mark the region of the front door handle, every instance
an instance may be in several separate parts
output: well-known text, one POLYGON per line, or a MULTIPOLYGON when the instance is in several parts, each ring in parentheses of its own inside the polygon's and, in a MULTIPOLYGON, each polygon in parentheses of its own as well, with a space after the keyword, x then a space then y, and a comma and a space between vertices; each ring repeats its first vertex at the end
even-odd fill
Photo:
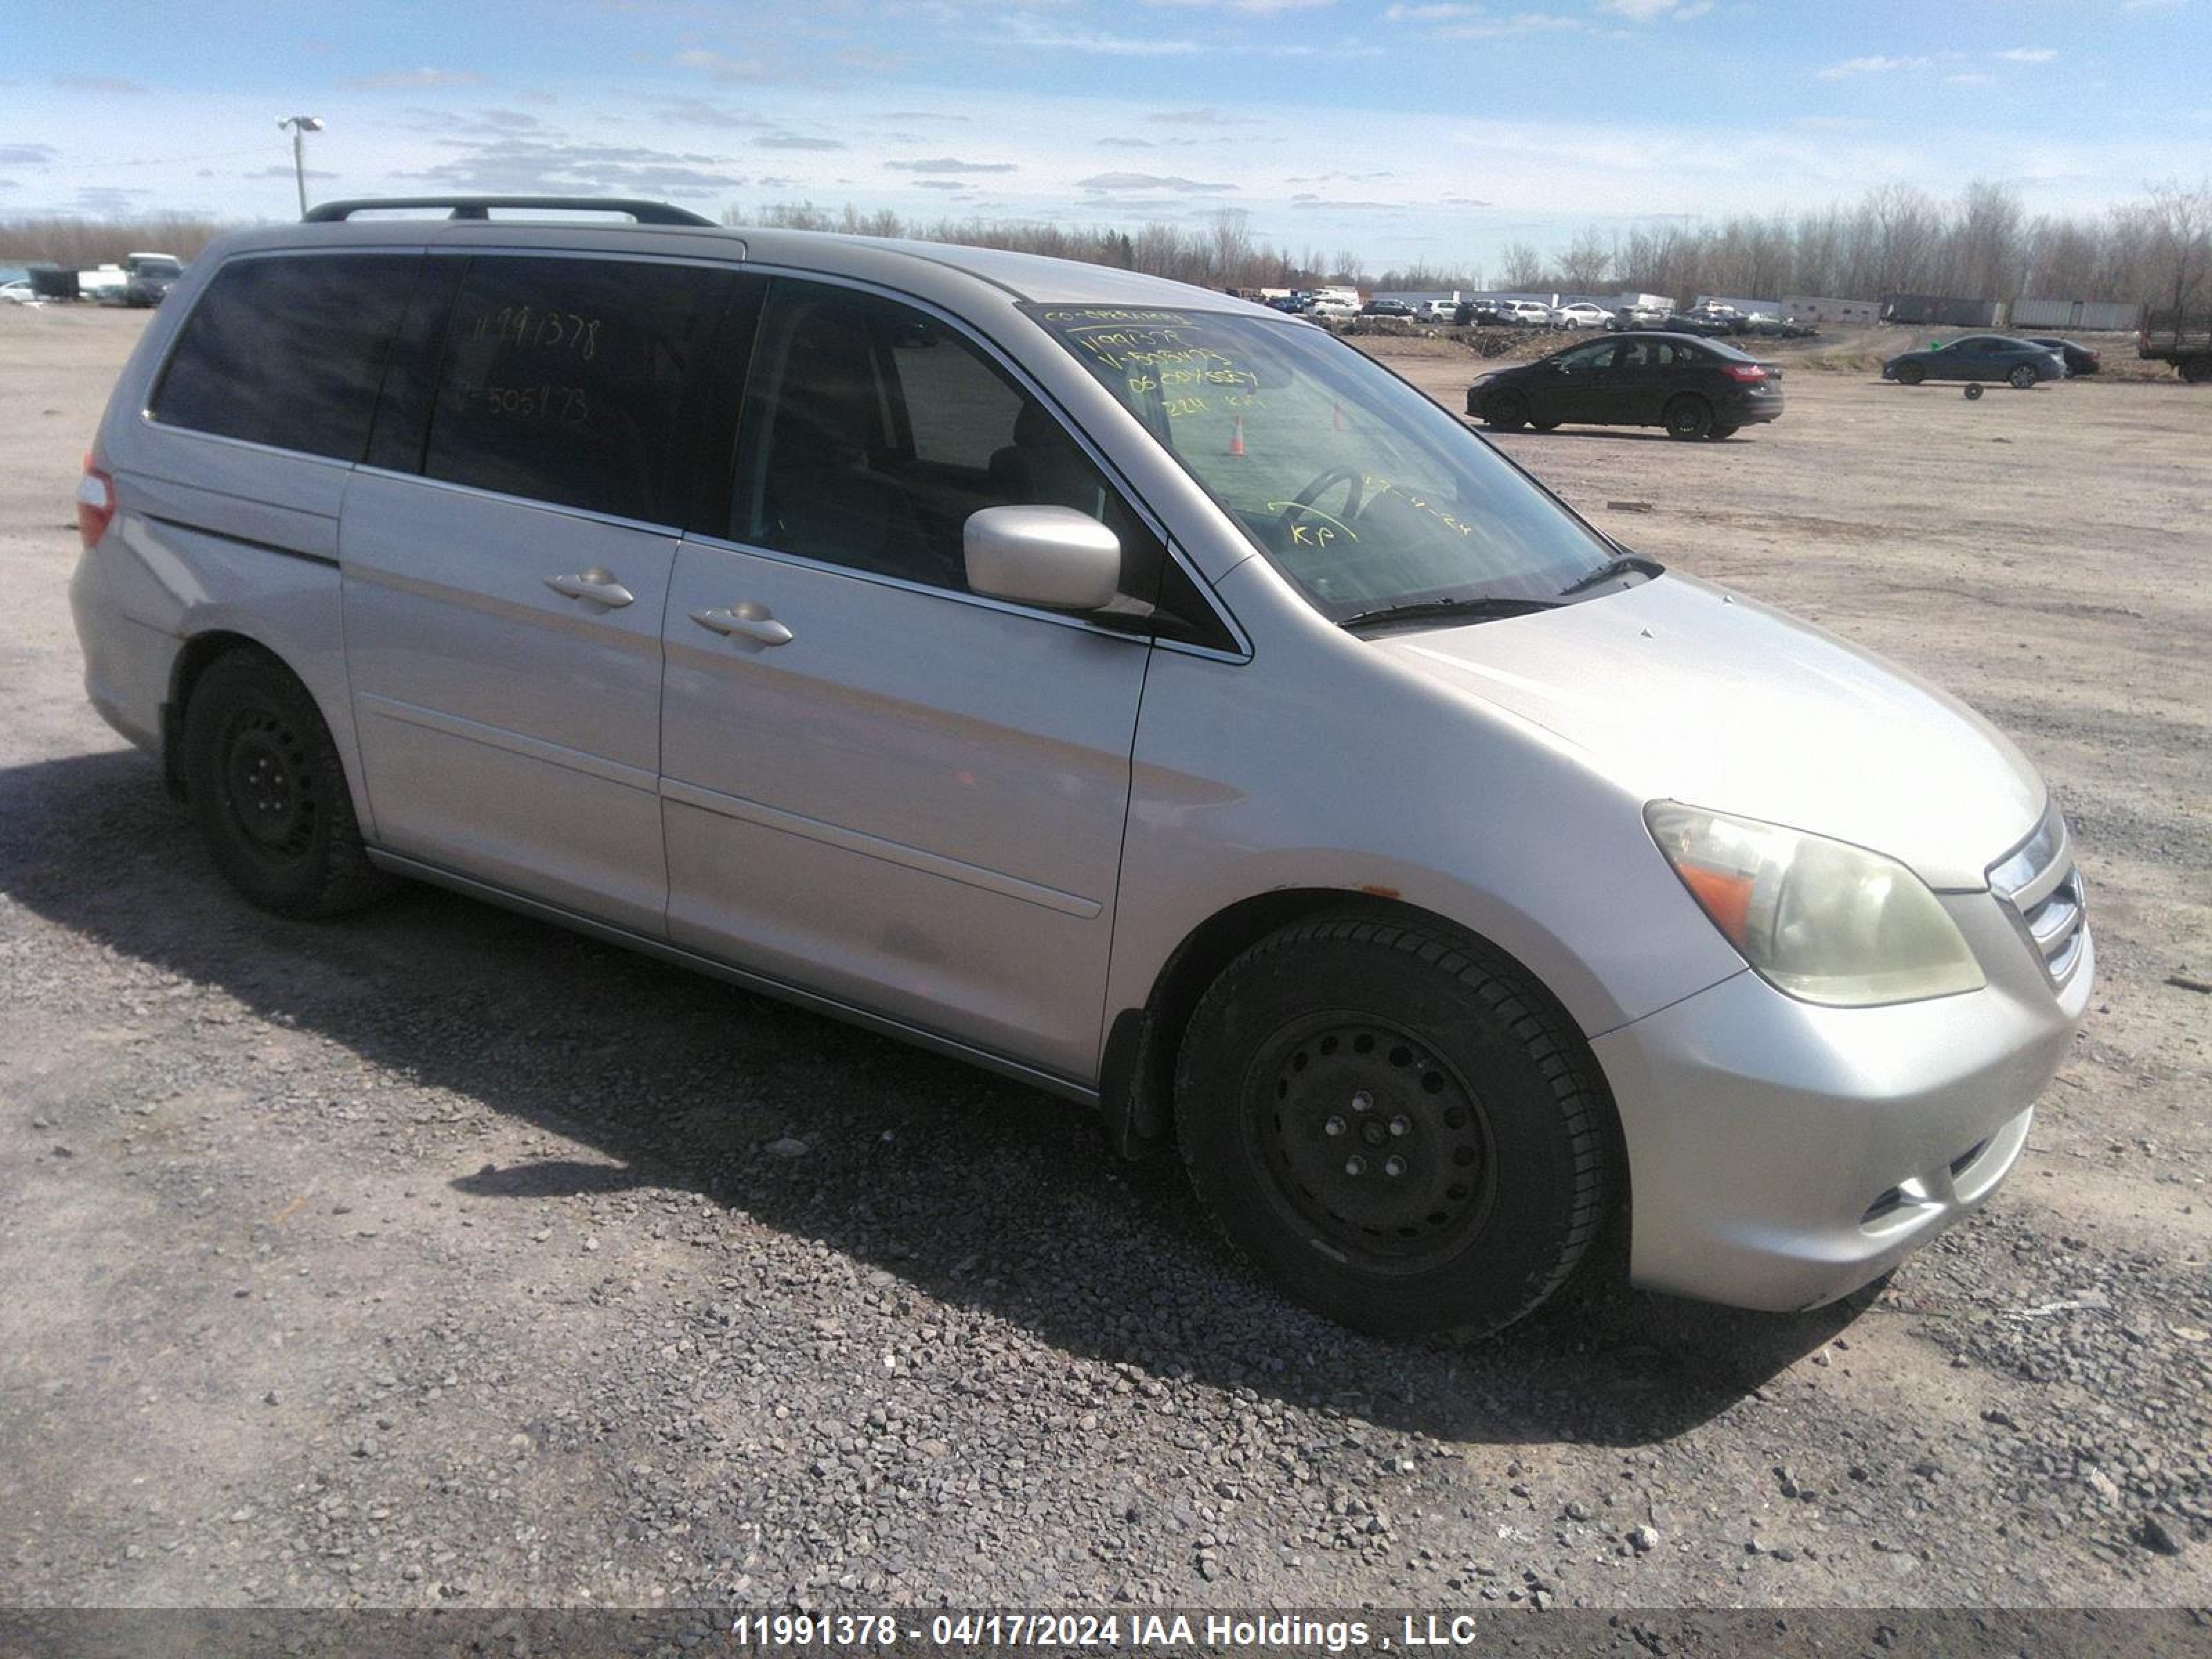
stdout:
POLYGON ((550 576, 544 579, 546 586, 567 598, 588 601, 610 609, 626 607, 634 602, 635 595, 605 568, 594 567, 580 573, 550 576))
POLYGON ((746 638, 763 646, 775 647, 788 643, 794 637, 791 629, 775 618, 768 607, 756 601, 744 601, 732 606, 695 610, 689 613, 695 623, 720 635, 746 638))

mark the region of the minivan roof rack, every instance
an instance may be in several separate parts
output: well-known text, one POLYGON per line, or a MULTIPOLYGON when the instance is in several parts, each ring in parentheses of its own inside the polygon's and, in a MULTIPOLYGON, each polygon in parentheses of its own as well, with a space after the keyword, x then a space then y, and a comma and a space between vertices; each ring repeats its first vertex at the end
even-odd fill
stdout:
POLYGON ((302 214, 302 222, 343 222, 360 213, 380 210, 449 209, 451 219, 486 220, 491 210, 614 212, 626 214, 639 225, 715 226, 714 220, 666 203, 623 198, 543 195, 475 195, 404 197, 339 200, 319 204, 302 214))

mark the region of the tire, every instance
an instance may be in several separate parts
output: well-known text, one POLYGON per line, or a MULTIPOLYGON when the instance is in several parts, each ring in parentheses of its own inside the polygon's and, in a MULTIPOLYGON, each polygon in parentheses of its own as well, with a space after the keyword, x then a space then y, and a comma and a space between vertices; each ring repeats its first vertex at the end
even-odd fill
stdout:
POLYGON ((1978 400, 1984 394, 1984 387, 1978 383, 1969 383, 1963 389, 1963 397, 1968 400, 1978 400))
POLYGON ((2182 380, 2193 384, 2212 382, 2212 356, 2197 356, 2182 360, 2177 366, 2182 380))
POLYGON ((1516 430, 1527 423, 1529 413, 1528 400, 1524 393, 1510 390, 1495 394, 1485 402, 1484 418, 1487 427, 1499 430, 1516 430))
POLYGON ((1722 441, 1733 436, 1740 429, 1740 423, 1717 422, 1710 427, 1705 435, 1708 441, 1722 441))
POLYGON ((242 647, 221 657, 204 671, 192 690, 182 721, 182 775, 204 844, 220 872, 251 903, 279 915, 300 918, 331 916, 358 907, 380 894, 388 883, 368 860, 340 758, 313 698, 295 677, 270 654, 242 647))
POLYGON ((1704 439, 1711 428, 1713 420, 1711 406, 1704 398, 1686 392, 1668 401, 1662 412, 1663 423, 1669 436, 1679 440, 1697 441, 1704 439))
POLYGON ((2016 390, 2031 390, 2038 384, 2039 377, 2033 367, 2024 363, 2015 366, 2007 376, 2009 384, 2016 390))
POLYGON ((1292 1298, 1348 1327, 1389 1336, 1444 1331, 1468 1338, 1498 1331, 1536 1309, 1567 1282, 1601 1231, 1613 1191, 1611 1111, 1592 1060, 1571 1026, 1512 969, 1472 941, 1400 921, 1341 919, 1293 924, 1255 945, 1224 970, 1194 1012, 1180 1048, 1175 1097, 1178 1139, 1194 1186, 1231 1246, 1292 1298))
POLYGON ((1896 371, 1896 378, 1900 384, 1909 386, 1917 386, 1923 382, 1926 376, 1926 367, 1919 362, 1909 362, 1899 365, 1896 371))
POLYGON ((1557 430, 1562 423, 1558 420, 1532 420, 1528 423, 1532 430, 1540 433, 1548 433, 1557 430))

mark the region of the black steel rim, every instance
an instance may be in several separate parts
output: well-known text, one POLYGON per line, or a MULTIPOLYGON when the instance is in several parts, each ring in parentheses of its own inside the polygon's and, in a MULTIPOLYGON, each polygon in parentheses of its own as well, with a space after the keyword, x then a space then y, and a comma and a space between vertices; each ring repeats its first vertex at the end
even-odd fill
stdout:
POLYGON ((313 842, 316 813, 307 751, 297 732, 276 711, 251 707, 234 714, 224 734, 222 775, 228 815, 250 849, 267 860, 287 862, 306 856, 313 842))
POLYGON ((1247 1139, 1267 1176, 1272 1203, 1328 1253, 1364 1268, 1400 1273, 1422 1270, 1457 1255, 1486 1222, 1494 1194, 1495 1153, 1487 1114, 1455 1066, 1403 1027, 1363 1014, 1328 1011, 1290 1023, 1270 1037, 1256 1053, 1245 1091, 1247 1139))

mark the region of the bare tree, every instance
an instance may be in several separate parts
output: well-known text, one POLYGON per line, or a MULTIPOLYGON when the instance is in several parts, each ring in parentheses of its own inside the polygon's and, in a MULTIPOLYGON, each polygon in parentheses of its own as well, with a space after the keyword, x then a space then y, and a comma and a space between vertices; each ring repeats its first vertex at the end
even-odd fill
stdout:
POLYGON ((1599 228, 1593 227, 1583 229, 1555 257, 1554 266, 1563 288, 1579 291, 1595 289, 1604 281, 1613 258, 1609 241, 1599 228))
POLYGON ((1548 275, 1541 258, 1533 246, 1524 242, 1516 242, 1504 251, 1501 281, 1507 289, 1533 291, 1548 288, 1548 275))
POLYGON ((2212 261, 2212 175, 2193 187, 2185 187, 2175 178, 2149 185, 2147 220, 2149 233, 2148 271, 2154 303, 2170 308, 2178 317, 2199 301, 2212 261))

